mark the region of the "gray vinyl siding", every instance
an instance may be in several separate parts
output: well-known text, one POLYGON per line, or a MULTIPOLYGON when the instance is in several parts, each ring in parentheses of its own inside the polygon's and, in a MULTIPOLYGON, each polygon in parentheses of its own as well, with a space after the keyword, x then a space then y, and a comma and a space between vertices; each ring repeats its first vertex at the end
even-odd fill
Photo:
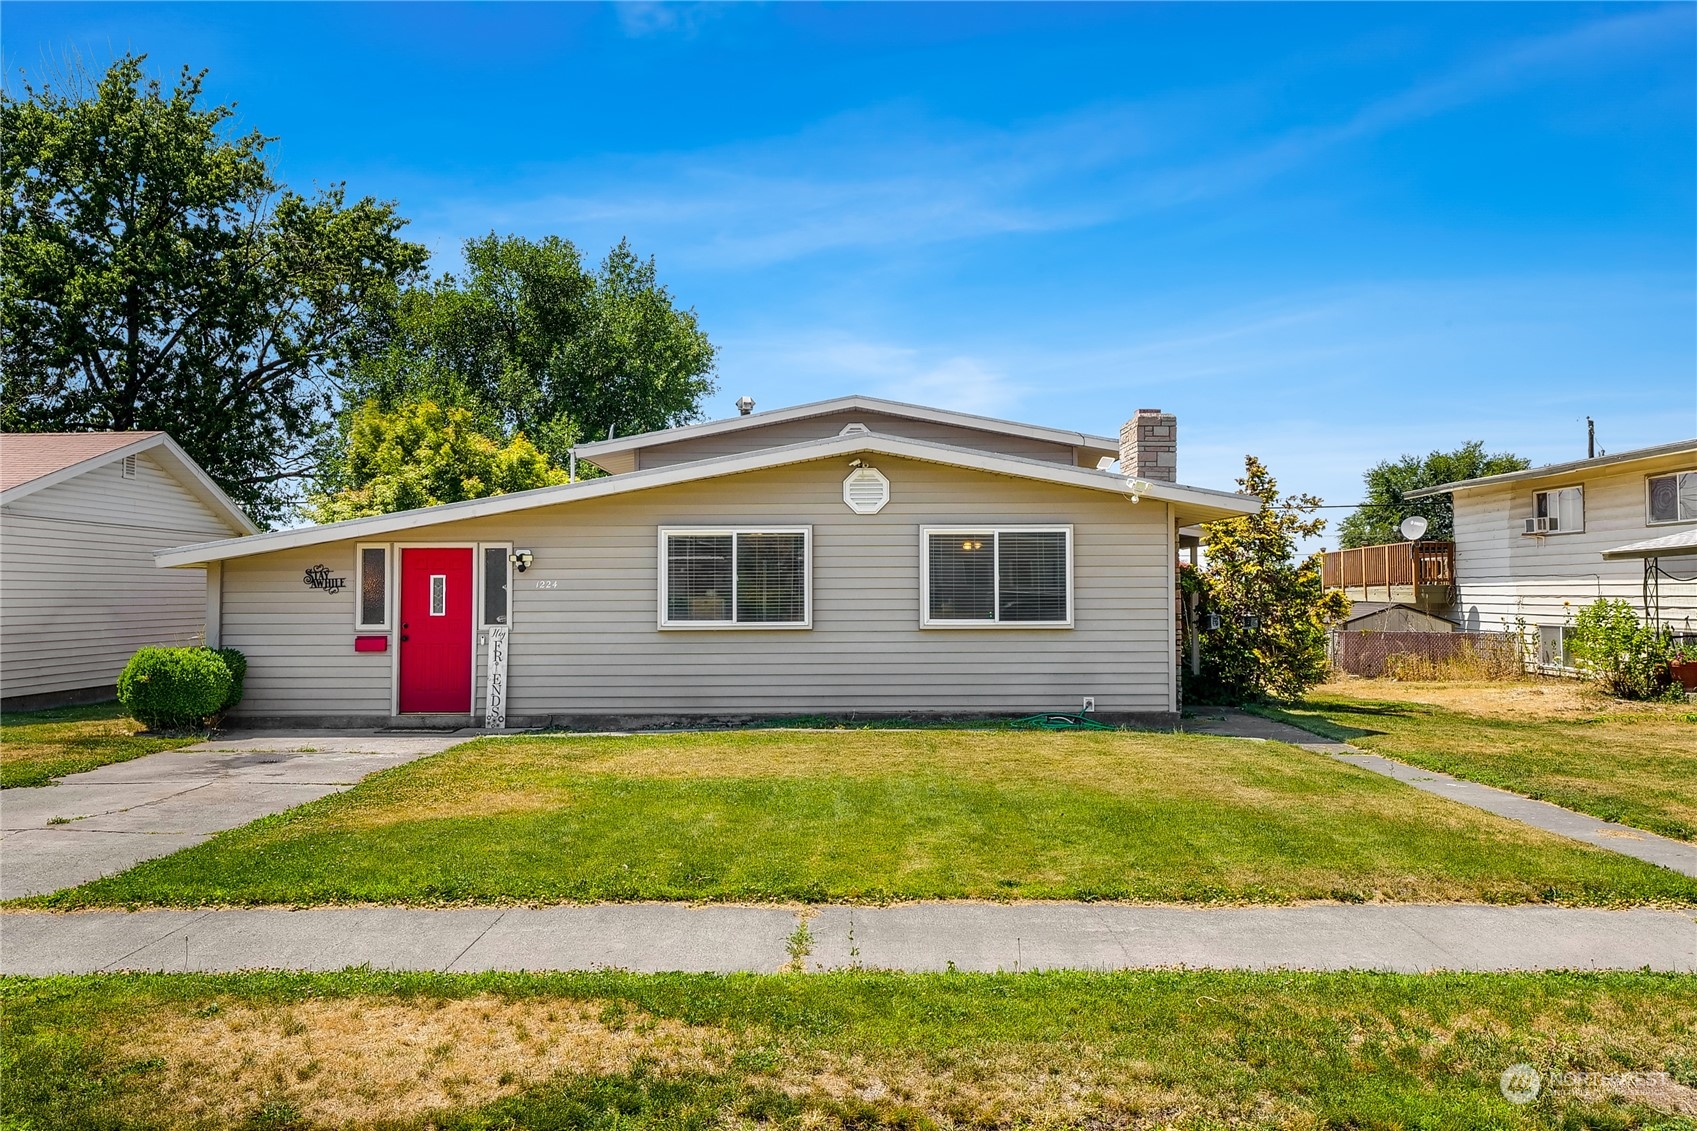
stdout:
POLYGON ((1037 439, 865 411, 850 411, 747 428, 736 429, 698 438, 656 443, 634 452, 634 463, 608 470, 650 469, 834 436, 850 423, 863 423, 873 432, 1072 466, 1079 462, 1076 447, 1037 439))
POLYGON ((192 644, 204 639, 206 600, 204 570, 163 571, 153 565, 155 550, 241 533, 207 508, 147 453, 138 456, 136 478, 123 478, 119 461, 102 465, 6 505, 0 515, 0 692, 6 699, 112 686, 126 661, 138 648, 153 644, 192 644))
MULTIPOLYGON (((1605 550, 1690 528, 1694 524, 1648 525, 1645 494, 1647 477, 1697 467, 1697 456, 1666 456, 1557 477, 1462 491, 1455 494, 1457 602, 1450 612, 1467 630, 1497 631, 1522 619, 1529 625, 1569 624, 1580 607, 1602 597, 1626 600, 1642 613, 1643 567, 1639 561, 1605 561, 1600 554, 1605 550), (1534 492, 1574 485, 1584 487, 1584 531, 1539 537, 1522 534, 1524 520, 1532 515, 1534 492)), ((1663 619, 1697 631, 1697 583, 1661 579, 1660 604, 1663 619)), ((1663 566, 1683 576, 1697 575, 1697 555, 1679 559, 1664 559, 1663 566)))
MULTIPOLYGON (((892 481, 892 502, 877 516, 856 516, 840 500, 846 461, 835 459, 416 530, 395 537, 402 543, 508 542, 533 551, 536 564, 515 579, 509 657, 509 718, 637 714, 1075 711, 1089 694, 1103 713, 1170 712, 1173 669, 1170 527, 1166 507, 1109 494, 884 457, 877 465, 892 481), (1074 627, 1069 629, 920 629, 919 527, 970 524, 1071 524, 1074 529, 1074 627), (813 621, 810 630, 663 630, 658 627, 658 528, 689 525, 812 526, 813 621)), ((353 592, 329 596, 303 586, 302 571, 321 563, 353 581, 354 541, 226 561, 223 578, 223 636, 249 657, 248 695, 239 712, 250 716, 388 715, 392 703, 391 655, 353 653, 353 592)), ((481 712, 485 676, 479 655, 474 712, 481 712)))

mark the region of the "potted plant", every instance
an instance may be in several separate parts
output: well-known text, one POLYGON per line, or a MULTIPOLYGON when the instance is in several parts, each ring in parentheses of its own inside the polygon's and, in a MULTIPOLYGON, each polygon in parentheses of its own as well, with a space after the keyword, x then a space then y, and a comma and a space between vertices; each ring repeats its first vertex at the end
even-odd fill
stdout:
POLYGON ((1670 675, 1688 691, 1697 691, 1697 644, 1693 644, 1687 637, 1672 642, 1668 654, 1668 659, 1670 675))

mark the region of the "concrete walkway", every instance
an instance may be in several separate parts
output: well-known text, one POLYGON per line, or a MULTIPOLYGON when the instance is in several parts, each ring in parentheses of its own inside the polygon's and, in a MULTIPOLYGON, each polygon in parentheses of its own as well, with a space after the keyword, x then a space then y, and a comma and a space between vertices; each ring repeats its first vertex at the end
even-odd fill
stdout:
POLYGON ((0 899, 41 894, 80 884, 209 839, 213 834, 348 788, 370 774, 450 747, 473 736, 298 731, 243 735, 143 757, 66 777, 49 786, 0 790, 0 899))
POLYGON ((1328 755, 1417 788, 1525 824, 1604 849, 1633 857, 1697 878, 1697 844, 1680 841, 1618 823, 1606 821, 1556 805, 1418 767, 1364 751, 1349 744, 1324 740, 1298 727, 1244 712, 1210 709, 1207 714, 1185 722, 1186 731, 1232 737, 1283 742, 1328 755))
POLYGON ((1020 971, 1064 968, 1094 970, 1178 967, 1255 969, 1374 970, 1403 972, 1599 969, 1697 972, 1697 921, 1688 913, 1655 909, 1611 910, 1459 905, 1319 905, 1207 909, 1071 903, 1013 904, 933 903, 886 906, 801 908, 640 904, 458 909, 353 908, 51 913, 15 912, 0 915, 0 973, 33 975, 125 970, 223 972, 251 969, 331 970, 368 964, 374 968, 457 972, 618 968, 640 971, 774 972, 790 961, 785 941, 804 919, 813 938, 805 969, 1020 971))

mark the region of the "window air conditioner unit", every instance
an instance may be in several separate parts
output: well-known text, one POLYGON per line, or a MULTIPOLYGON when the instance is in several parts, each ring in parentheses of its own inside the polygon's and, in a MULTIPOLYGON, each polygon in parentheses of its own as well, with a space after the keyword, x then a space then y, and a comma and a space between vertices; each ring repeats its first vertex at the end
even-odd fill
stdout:
POLYGON ((1524 519, 1524 534, 1543 534, 1557 529, 1557 519, 1550 517, 1537 517, 1524 519))

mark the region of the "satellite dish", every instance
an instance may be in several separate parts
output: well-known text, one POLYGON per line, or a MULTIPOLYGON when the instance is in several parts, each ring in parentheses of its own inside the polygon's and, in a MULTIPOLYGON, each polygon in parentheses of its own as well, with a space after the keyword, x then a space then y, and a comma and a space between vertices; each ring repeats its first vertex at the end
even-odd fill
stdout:
POLYGON ((1429 526, 1428 520, 1424 517, 1419 515, 1410 515, 1403 520, 1399 527, 1400 532, 1404 538, 1410 541, 1417 541, 1425 534, 1429 526))

